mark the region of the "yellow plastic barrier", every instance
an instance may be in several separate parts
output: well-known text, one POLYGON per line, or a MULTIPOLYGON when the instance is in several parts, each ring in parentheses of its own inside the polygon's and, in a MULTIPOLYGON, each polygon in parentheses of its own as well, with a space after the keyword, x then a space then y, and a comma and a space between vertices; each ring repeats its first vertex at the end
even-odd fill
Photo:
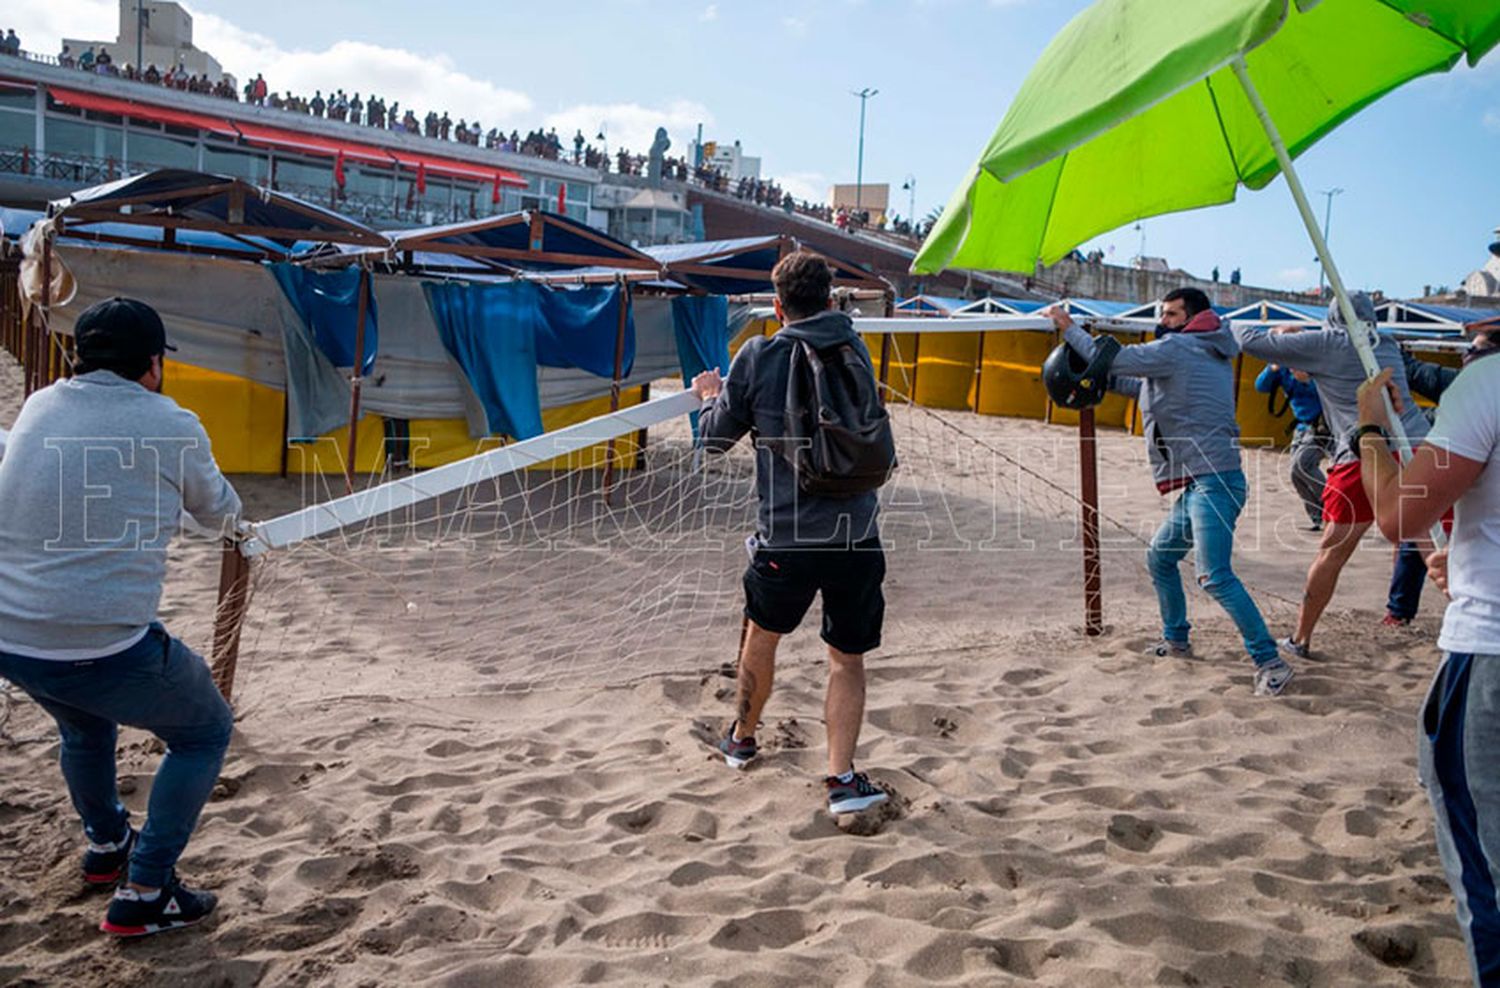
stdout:
MULTIPOLYGON (((464 419, 414 419, 409 422, 412 465, 419 469, 443 465, 504 445, 503 437, 470 438, 464 419)), ((543 410, 542 415, 544 433, 606 414, 610 411, 608 396, 543 410)), ((608 444, 599 444, 538 465, 532 469, 568 469, 601 468, 607 463, 608 444)), ((640 449, 633 435, 617 439, 615 446, 617 465, 627 469, 636 466, 640 449)), ((621 393, 620 408, 627 408, 641 403, 643 396, 642 388, 632 388, 621 393)))
POLYGON ((975 372, 979 351, 980 333, 934 333, 922 337, 916 360, 917 366, 913 398, 920 405, 945 409, 969 409, 973 407, 975 372))
MULTIPOLYGON (((165 369, 163 392, 198 416, 210 438, 214 456, 224 473, 280 473, 286 410, 284 392, 241 377, 168 360, 165 369)), ((292 444, 287 450, 286 461, 288 473, 319 472, 342 475, 347 429, 339 429, 312 442, 292 444)), ((356 473, 378 472, 383 466, 383 420, 377 415, 364 415, 358 425, 356 473)))
POLYGON ((979 412, 983 414, 1045 420, 1049 403, 1041 378, 1041 365, 1055 344, 1052 332, 1003 332, 983 333, 982 365, 979 381, 979 412))

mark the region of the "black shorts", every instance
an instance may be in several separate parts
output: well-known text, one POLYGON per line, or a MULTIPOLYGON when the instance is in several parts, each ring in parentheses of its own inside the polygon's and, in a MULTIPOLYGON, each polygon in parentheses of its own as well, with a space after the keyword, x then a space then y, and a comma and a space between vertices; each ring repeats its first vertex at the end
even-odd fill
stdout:
POLYGON ((856 655, 874 650, 880 644, 884 612, 882 585, 886 570, 883 549, 878 538, 863 541, 850 548, 758 548, 743 578, 746 595, 745 616, 759 627, 778 634, 788 634, 797 628, 820 590, 823 596, 822 639, 834 649, 856 655))

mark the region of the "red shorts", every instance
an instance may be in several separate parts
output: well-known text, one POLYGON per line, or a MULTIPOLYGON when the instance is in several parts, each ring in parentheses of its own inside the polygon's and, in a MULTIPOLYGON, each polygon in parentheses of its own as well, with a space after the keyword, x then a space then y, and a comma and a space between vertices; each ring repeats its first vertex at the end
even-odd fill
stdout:
MULTIPOLYGON (((1327 471, 1322 500, 1322 517, 1324 522, 1330 524, 1360 524, 1374 521, 1374 513, 1363 487, 1360 461, 1352 461, 1333 466, 1327 471)), ((1443 516, 1442 523, 1445 531, 1451 533, 1454 509, 1450 508, 1443 516)))
POLYGON ((1359 524, 1373 522, 1374 514, 1363 487, 1361 476, 1361 465, 1358 459, 1333 466, 1327 471, 1322 500, 1322 518, 1326 524, 1359 524))

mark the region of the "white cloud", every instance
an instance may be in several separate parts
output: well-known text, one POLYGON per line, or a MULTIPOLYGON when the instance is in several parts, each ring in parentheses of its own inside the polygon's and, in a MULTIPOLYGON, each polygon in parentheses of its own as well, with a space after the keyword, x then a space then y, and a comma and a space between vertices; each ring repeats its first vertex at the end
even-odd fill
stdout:
POLYGON ((702 22, 708 22, 715 21, 718 16, 718 5, 715 3, 711 3, 700 13, 699 20, 702 22))
POLYGON ((782 18, 782 24, 790 35, 796 38, 804 38, 808 35, 809 26, 808 21, 804 18, 792 16, 782 18))
POLYGON ((118 4, 109 0, 24 0, 19 4, 9 4, 0 29, 14 27, 25 50, 48 55, 57 55, 63 37, 110 40, 117 34, 118 4))
POLYGON ((1283 269, 1277 272, 1276 281, 1277 286, 1298 289, 1305 288, 1312 284, 1315 279, 1315 271, 1305 266, 1283 269))
POLYGON ((1482 125, 1488 130, 1492 132, 1500 133, 1500 109, 1490 109, 1485 112, 1482 117, 1482 125))
POLYGON ((359 42, 341 41, 324 50, 282 50, 268 37, 242 29, 215 15, 194 13, 194 44, 210 53, 243 82, 262 72, 271 90, 309 97, 318 89, 326 95, 338 87, 367 99, 373 93, 390 102, 395 99, 421 116, 429 109, 448 112, 454 120, 479 121, 487 127, 501 125, 524 128, 533 122, 533 102, 526 94, 504 88, 457 70, 447 56, 423 54, 359 42))
POLYGON ((796 199, 816 203, 826 202, 832 183, 828 176, 820 172, 812 171, 805 171, 765 176, 773 179, 796 199))
POLYGON ((695 136, 697 124, 711 126, 715 119, 703 104, 680 99, 662 108, 647 107, 636 103, 581 104, 546 115, 543 119, 544 126, 556 128, 566 146, 571 147, 571 135, 580 129, 590 143, 596 143, 595 138, 602 127, 610 153, 622 146, 637 154, 646 154, 654 142, 656 128, 665 127, 672 142, 668 155, 686 156, 689 144, 695 136))

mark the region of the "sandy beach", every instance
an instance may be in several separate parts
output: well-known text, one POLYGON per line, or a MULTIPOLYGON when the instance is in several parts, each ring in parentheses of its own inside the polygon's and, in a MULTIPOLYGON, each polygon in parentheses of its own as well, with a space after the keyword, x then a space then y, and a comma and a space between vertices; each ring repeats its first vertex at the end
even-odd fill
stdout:
MULTIPOLYGON (((515 573, 489 570, 472 586, 495 604, 466 624, 435 609, 460 594, 451 569, 402 570, 401 594, 375 591, 333 553, 289 553, 251 607, 230 758, 180 870, 220 895, 220 913, 205 926, 140 943, 111 943, 94 929, 106 903, 76 878, 81 832, 58 773, 52 722, 22 697, 8 699, 0 762, 0 982, 18 985, 650 985, 1455 986, 1467 983, 1466 961, 1416 773, 1415 717, 1433 669, 1441 601, 1431 586, 1413 628, 1380 627, 1391 551, 1373 539, 1354 557, 1299 676, 1280 699, 1251 696, 1251 668, 1227 619, 1204 594, 1189 593, 1198 659, 1139 657, 1156 632, 1155 600, 1127 530, 1148 533, 1162 514, 1138 439, 1110 433, 1099 444, 1106 525, 1105 635, 1085 638, 1071 503, 1011 469, 938 479, 911 469, 918 507, 890 508, 887 645, 868 659, 871 686, 858 764, 895 796, 887 810, 839 824, 823 808, 822 648, 811 620, 785 643, 756 766, 734 773, 705 747, 729 717, 743 529, 692 555, 696 604, 654 621, 591 619, 588 601, 618 609, 672 572, 667 555, 577 547, 533 566, 552 598, 523 608, 515 573), (569 644, 570 662, 540 652, 552 635, 569 644), (396 622, 389 607, 404 596, 420 620, 396 622), (942 517, 962 539, 919 530, 942 517), (992 552, 966 536, 989 527, 992 552)), ((1252 491, 1236 559, 1275 632, 1286 634, 1312 547, 1278 453, 1246 451, 1252 491)), ((1071 490, 1076 452, 1070 431, 1025 421, 905 411, 904 434, 940 465, 939 445, 1016 456, 1071 490)), ((189 540, 176 549, 161 617, 174 633, 207 652, 218 569, 217 546, 189 540)), ((148 735, 125 730, 120 747, 122 793, 134 813, 143 811, 158 753, 148 735)), ((303 490, 295 479, 236 477, 252 519, 298 507, 303 490)), ((14 363, 0 355, 0 426, 14 420, 20 387, 14 363)))

